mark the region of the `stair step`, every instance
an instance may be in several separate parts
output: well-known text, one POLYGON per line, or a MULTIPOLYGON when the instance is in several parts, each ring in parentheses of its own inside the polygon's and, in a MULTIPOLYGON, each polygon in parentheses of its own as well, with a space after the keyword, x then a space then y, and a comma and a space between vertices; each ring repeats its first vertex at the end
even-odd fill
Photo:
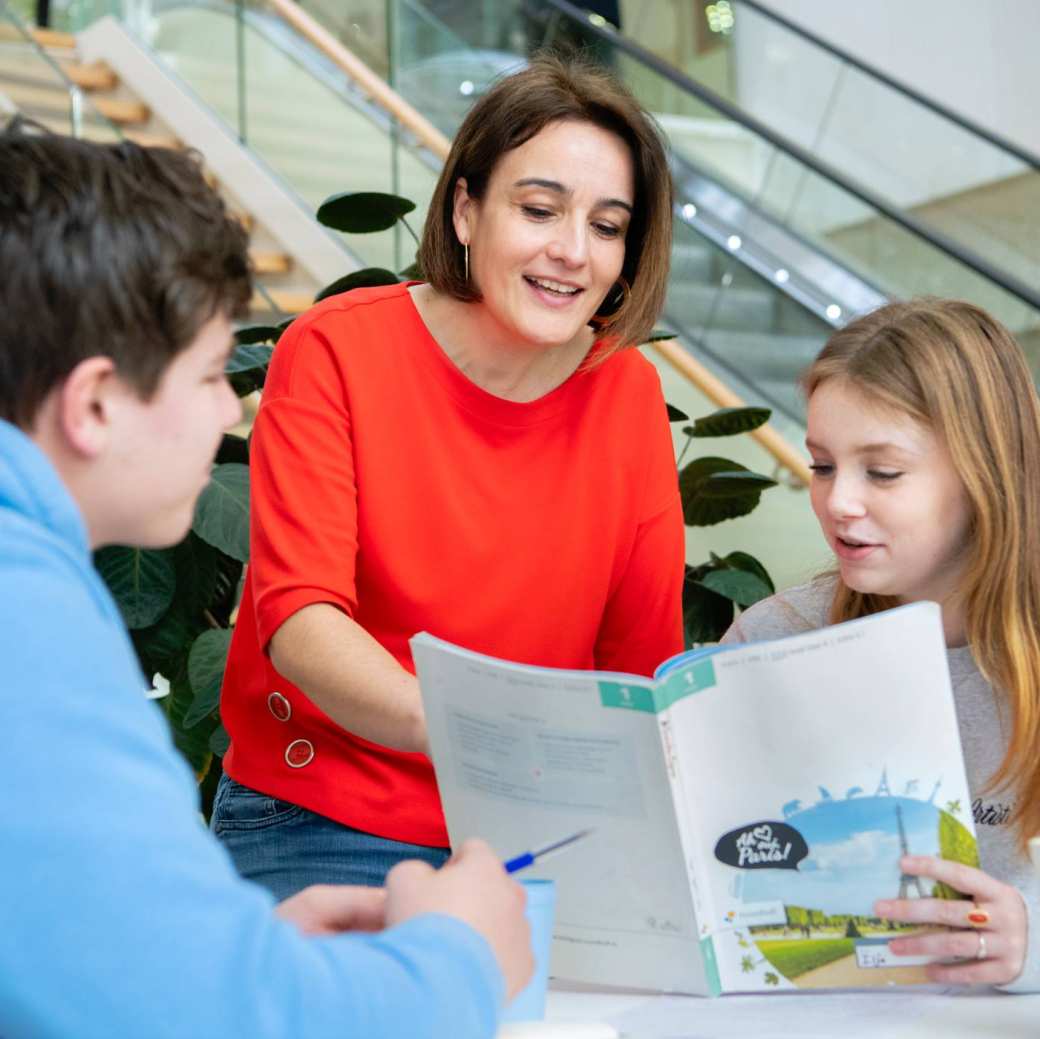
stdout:
POLYGON ((251 251, 251 258, 255 275, 287 274, 292 268, 292 259, 288 254, 272 251, 251 251))
POLYGON ((104 61, 96 61, 88 64, 79 62, 70 62, 62 65, 63 72, 69 79, 83 90, 92 91, 115 90, 119 84, 119 79, 115 72, 104 61))
POLYGON ((122 131, 124 137, 144 147, 158 147, 178 150, 183 147, 182 142, 174 136, 167 133, 160 132, 144 131, 131 127, 125 127, 122 131))
MULTIPOLYGON (((306 310, 313 305, 313 294, 304 292, 273 289, 265 286, 265 290, 271 298, 278 309, 287 315, 299 314, 306 310)), ((265 311, 270 312, 270 303, 258 292, 253 295, 250 308, 255 311, 265 311)))
POLYGON ((49 49, 71 51, 76 49, 77 43, 75 35, 46 28, 31 28, 30 33, 40 46, 49 49))
POLYGON ((94 106, 99 112, 111 121, 121 126, 143 125, 148 123, 151 118, 151 110, 147 105, 138 100, 117 99, 104 97, 95 97, 91 99, 94 106))

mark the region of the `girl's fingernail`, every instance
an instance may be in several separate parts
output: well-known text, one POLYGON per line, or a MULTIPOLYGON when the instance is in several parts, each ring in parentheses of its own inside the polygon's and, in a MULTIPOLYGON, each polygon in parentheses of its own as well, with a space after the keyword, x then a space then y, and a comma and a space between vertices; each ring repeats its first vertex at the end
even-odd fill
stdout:
POLYGON ((968 913, 967 918, 969 922, 977 926, 982 926, 989 922, 990 918, 988 913, 983 910, 976 909, 968 913))

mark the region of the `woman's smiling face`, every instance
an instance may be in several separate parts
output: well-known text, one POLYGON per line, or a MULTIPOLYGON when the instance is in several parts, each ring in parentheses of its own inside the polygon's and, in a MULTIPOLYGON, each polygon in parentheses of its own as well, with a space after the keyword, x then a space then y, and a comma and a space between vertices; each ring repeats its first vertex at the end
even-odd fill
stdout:
POLYGON ((633 161, 627 144, 615 134, 587 122, 563 121, 550 124, 522 145, 504 154, 495 166, 482 199, 471 198, 463 178, 456 186, 454 221, 459 241, 469 245, 470 277, 482 293, 482 305, 512 346, 559 347, 581 335, 620 275, 625 255, 625 236, 634 203, 633 161))
POLYGON ((958 587, 967 562, 971 507, 946 445, 935 433, 906 415, 876 404, 840 376, 821 383, 809 398, 807 444, 813 460, 812 505, 824 533, 836 555, 844 584, 859 592, 894 596, 905 602, 929 599, 942 603, 949 600, 958 587))

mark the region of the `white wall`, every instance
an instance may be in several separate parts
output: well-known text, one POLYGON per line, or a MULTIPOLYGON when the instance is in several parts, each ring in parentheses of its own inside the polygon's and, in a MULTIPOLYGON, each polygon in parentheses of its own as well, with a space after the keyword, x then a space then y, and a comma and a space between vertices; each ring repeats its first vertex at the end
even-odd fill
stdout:
POLYGON ((1037 50, 1040 43, 1040 4, 1033 0, 871 0, 857 3, 840 0, 765 0, 766 6, 975 121, 992 128, 1036 154, 1040 154, 1040 129, 1035 102, 1040 82, 1037 50))
MULTIPOLYGON (((945 196, 1017 173, 1025 168, 942 121, 908 105, 861 74, 847 68, 838 81, 839 64, 747 8, 738 8, 736 52, 738 91, 742 104, 844 170, 858 171, 869 186, 905 206, 945 196), (829 105, 830 109, 822 135, 818 132, 829 105)), ((1040 37, 1040 4, 1033 0, 1004 0, 984 4, 973 0, 873 0, 857 3, 833 0, 766 0, 770 8, 953 109, 1040 155, 1040 122, 1035 115, 1040 73, 1036 52, 1040 37)))

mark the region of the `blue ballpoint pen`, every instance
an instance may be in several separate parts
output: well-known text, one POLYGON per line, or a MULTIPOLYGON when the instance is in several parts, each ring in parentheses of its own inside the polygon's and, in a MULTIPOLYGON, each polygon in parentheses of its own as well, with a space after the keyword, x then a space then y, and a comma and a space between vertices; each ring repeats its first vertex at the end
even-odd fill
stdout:
POLYGON ((524 852, 506 861, 504 866, 507 873, 511 874, 528 867, 532 865, 541 858, 558 851, 590 835, 594 830, 590 828, 578 832, 561 840, 535 851, 524 852))

